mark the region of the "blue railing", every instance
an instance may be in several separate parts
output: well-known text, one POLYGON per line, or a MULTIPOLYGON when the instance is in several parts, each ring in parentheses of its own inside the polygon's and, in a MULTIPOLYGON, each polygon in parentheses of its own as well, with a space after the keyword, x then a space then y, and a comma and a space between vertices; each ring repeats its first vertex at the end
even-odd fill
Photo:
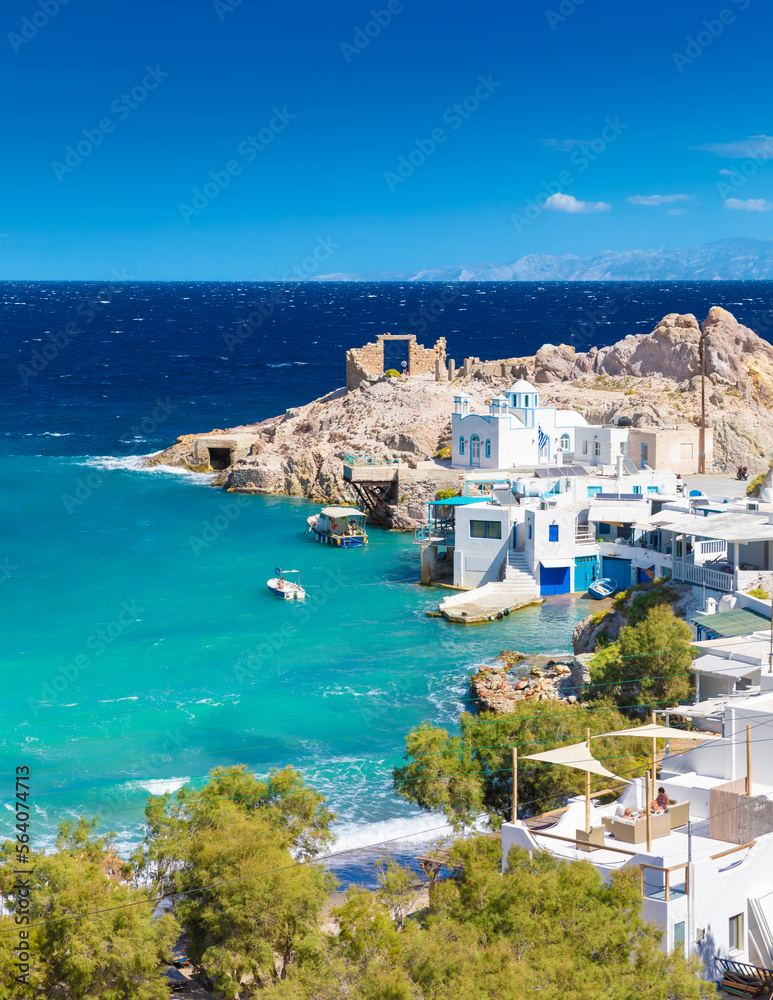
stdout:
POLYGON ((382 456, 378 456, 370 454, 366 454, 344 453, 344 464, 361 467, 399 464, 399 459, 393 459, 382 456))

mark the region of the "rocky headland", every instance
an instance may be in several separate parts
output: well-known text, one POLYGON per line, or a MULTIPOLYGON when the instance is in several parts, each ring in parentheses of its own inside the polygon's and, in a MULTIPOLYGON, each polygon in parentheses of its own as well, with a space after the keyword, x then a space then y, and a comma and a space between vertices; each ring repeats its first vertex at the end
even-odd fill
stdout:
POLYGON ((571 704, 578 704, 583 685, 587 678, 585 665, 570 657, 567 662, 559 662, 551 658, 512 651, 503 651, 496 659, 500 662, 482 666, 470 677, 470 698, 475 704, 476 711, 505 714, 515 711, 518 703, 525 701, 536 702, 561 700, 571 704))
POLYGON ((773 347, 723 308, 712 307, 702 324, 691 314, 668 314, 648 334, 630 335, 610 346, 577 353, 572 346, 545 344, 534 356, 465 364, 451 381, 428 375, 413 377, 372 376, 350 391, 342 389, 264 421, 201 435, 184 435, 167 449, 147 459, 151 465, 170 464, 210 473, 217 471, 213 484, 227 489, 304 496, 320 502, 355 499, 342 475, 345 453, 365 453, 416 467, 431 461, 434 475, 415 489, 399 490, 386 521, 397 527, 411 527, 421 515, 421 505, 438 486, 438 472, 446 467, 450 486, 459 478, 439 456, 449 444, 453 395, 463 388, 479 407, 512 384, 515 373, 539 385, 543 403, 578 410, 592 423, 609 423, 628 416, 635 426, 677 426, 700 421, 701 336, 705 337, 705 354, 707 421, 714 431, 714 457, 733 467, 746 464, 752 476, 767 472, 773 452, 773 347), (225 467, 215 471, 196 440, 215 435, 240 442, 225 467))

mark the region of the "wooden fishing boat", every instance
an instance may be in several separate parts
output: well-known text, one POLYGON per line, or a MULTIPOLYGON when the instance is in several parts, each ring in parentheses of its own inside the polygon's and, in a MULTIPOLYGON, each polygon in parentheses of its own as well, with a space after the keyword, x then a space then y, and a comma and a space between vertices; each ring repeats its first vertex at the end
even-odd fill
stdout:
POLYGON ((276 596, 286 600, 294 600, 305 599, 306 595, 306 591, 300 586, 300 571, 296 570, 282 570, 276 567, 275 571, 277 576, 268 580, 267 585, 268 589, 276 596), (286 578, 293 575, 297 579, 291 580, 286 578))
POLYGON ((365 528, 366 514, 356 508, 342 507, 325 507, 317 514, 307 518, 308 529, 316 540, 323 543, 343 548, 360 547, 366 545, 368 540, 365 528))
POLYGON ((612 578, 600 578, 589 585, 588 589, 592 597, 596 599, 602 599, 613 596, 618 589, 616 581, 612 578))

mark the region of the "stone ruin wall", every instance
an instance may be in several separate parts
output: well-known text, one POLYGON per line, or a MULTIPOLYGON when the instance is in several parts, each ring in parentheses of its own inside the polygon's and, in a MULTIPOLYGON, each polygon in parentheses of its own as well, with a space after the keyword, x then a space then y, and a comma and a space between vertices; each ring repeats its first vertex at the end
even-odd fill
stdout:
POLYGON ((347 391, 351 391, 369 379, 383 375, 384 369, 384 340, 404 340, 408 342, 409 375, 434 374, 436 370, 436 363, 440 362, 444 371, 446 363, 445 353, 446 347, 445 338, 440 338, 431 349, 417 343, 415 335, 395 335, 386 334, 378 336, 375 343, 368 343, 359 348, 352 348, 346 352, 346 383, 347 391))

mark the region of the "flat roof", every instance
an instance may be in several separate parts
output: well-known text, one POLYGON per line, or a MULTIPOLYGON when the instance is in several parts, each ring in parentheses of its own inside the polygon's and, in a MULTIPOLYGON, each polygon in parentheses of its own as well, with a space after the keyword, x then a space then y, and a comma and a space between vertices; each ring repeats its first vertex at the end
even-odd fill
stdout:
POLYGON ((598 522, 621 523, 625 524, 634 522, 646 515, 649 505, 648 500, 636 501, 611 501, 591 502, 589 506, 588 520, 598 522))
POLYGON ((708 654, 696 658, 691 665, 690 669, 694 672, 713 677, 746 678, 761 671, 761 663, 754 664, 708 654))
POLYGON ((767 513, 761 514, 753 511, 712 514, 705 516, 701 514, 687 514, 675 517, 668 512, 664 511, 649 519, 649 525, 678 533, 689 534, 707 538, 741 543, 756 541, 773 540, 773 524, 768 519, 767 513))
POLYGON ((705 630, 716 633, 717 637, 724 638, 750 635, 764 627, 770 628, 770 620, 761 614, 748 608, 737 608, 727 612, 721 612, 710 615, 696 615, 691 618, 691 622, 705 630))

